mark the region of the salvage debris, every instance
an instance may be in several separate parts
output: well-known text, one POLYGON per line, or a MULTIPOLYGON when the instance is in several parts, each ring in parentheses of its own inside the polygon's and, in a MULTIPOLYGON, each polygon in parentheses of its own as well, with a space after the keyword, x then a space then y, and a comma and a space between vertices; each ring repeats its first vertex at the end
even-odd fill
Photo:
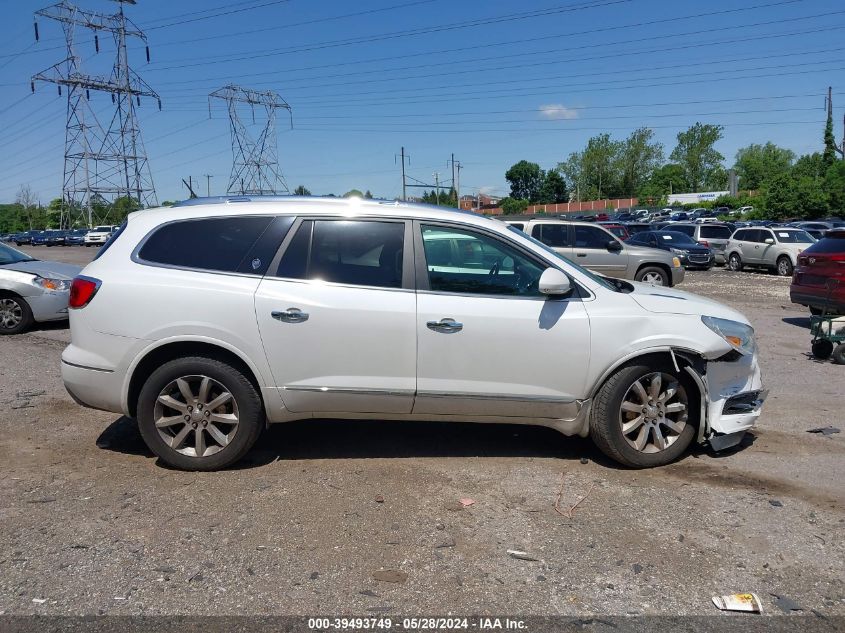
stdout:
POLYGON ((476 503, 475 502, 474 500, 470 498, 462 498, 458 500, 460 501, 459 502, 463 507, 467 507, 472 505, 476 503))
POLYGON ((46 599, 34 598, 33 597, 32 602, 38 604, 43 604, 47 601, 46 599))
POLYGON ((741 593, 722 596, 716 596, 712 597, 712 601, 717 608, 721 610, 740 611, 762 613, 761 600, 753 593, 741 593))
POLYGON ((783 503, 781 501, 777 500, 769 500, 769 504, 774 507, 783 507, 783 503))
POLYGON ((530 554, 524 551, 516 550, 507 550, 507 554, 514 558, 519 560, 530 561, 538 561, 539 559, 535 558, 530 554))
POLYGON ((594 486, 593 483, 588 490, 576 503, 571 506, 564 512, 560 507, 563 491, 565 474, 561 472, 561 479, 560 486, 554 506, 555 511, 562 516, 567 516, 567 518, 572 519, 573 517, 573 512, 590 494, 594 486))
POLYGON ((383 495, 379 494, 380 495, 376 495, 375 500, 376 503, 383 503, 384 501, 384 499, 383 495))
POLYGON ((827 427, 823 427, 811 429, 807 430, 808 433, 820 434, 825 436, 829 436, 840 433, 841 431, 838 427, 828 426, 827 427))

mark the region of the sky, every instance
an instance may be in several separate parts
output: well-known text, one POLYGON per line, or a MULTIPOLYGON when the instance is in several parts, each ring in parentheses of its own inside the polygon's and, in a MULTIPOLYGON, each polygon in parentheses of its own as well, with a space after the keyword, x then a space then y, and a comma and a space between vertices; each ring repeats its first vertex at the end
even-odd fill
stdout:
MULTIPOLYGON (((669 155, 679 132, 698 121, 726 127, 717 148, 731 166, 738 147, 770 141, 801 154, 821 150, 826 89, 832 85, 837 140, 841 140, 845 95, 845 5, 839 0, 566 0, 473 0, 310 0, 184 1, 140 0, 126 7, 127 16, 146 34, 152 61, 146 62, 143 42, 131 37, 128 56, 133 69, 161 97, 161 112, 153 98, 143 98, 137 114, 158 201, 188 198, 182 179, 190 177, 198 194, 225 195, 232 167, 232 147, 226 102, 208 99, 209 93, 228 84, 277 93, 292 109, 277 112, 278 165, 290 189, 302 184, 316 195, 368 189, 377 197, 393 198, 402 194, 400 147, 406 148, 409 183, 451 182, 450 156, 460 163, 460 193, 507 195, 506 169, 523 158, 550 169, 586 144, 587 138, 604 132, 621 139, 640 126, 651 127, 669 155)), ((38 17, 39 42, 34 42, 34 13, 50 4, 23 0, 0 0, 0 202, 11 202, 22 185, 28 185, 44 204, 61 195, 67 99, 53 84, 38 81, 32 94, 29 78, 67 57, 60 23, 38 17)), ((116 55, 113 41, 102 35, 97 53, 90 30, 76 33, 77 52, 87 75, 108 75, 116 55)), ((112 107, 109 94, 92 93, 90 101, 99 118, 108 120, 112 107)), ((107 0, 79 0, 81 9, 114 13, 118 4, 107 0)), ((262 130, 262 113, 239 112, 253 136, 262 130)))

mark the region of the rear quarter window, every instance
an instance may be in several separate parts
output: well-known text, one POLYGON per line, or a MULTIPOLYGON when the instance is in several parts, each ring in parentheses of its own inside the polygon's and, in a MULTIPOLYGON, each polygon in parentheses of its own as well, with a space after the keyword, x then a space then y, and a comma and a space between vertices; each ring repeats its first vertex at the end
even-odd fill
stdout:
POLYGON ((712 239, 729 239, 731 236, 731 231, 729 227, 723 226, 710 226, 702 225, 700 231, 700 237, 703 239, 711 238, 712 239))
MULTIPOLYGON (((205 218, 171 222, 156 229, 146 240, 136 255, 145 262, 177 267, 226 272, 250 272, 262 275, 272 255, 266 256, 267 261, 259 259, 259 267, 254 267, 245 261, 275 218, 271 216, 243 217, 205 218)), ((284 235, 274 244, 277 248, 284 235)))
POLYGON ((845 235, 834 237, 824 237, 807 248, 803 252, 804 254, 821 253, 832 253, 841 254, 845 253, 845 235))

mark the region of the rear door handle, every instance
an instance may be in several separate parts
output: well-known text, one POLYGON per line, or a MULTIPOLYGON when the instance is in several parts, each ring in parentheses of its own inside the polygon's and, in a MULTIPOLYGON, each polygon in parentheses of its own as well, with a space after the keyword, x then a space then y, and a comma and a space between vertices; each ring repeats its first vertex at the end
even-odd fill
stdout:
POLYGON ((302 312, 299 308, 290 308, 284 311, 272 311, 271 315, 273 318, 286 323, 300 323, 308 320, 310 314, 302 312))
POLYGON ((577 257, 586 257, 587 255, 588 254, 582 253, 576 253, 577 257))
POLYGON ((446 333, 453 333, 461 331, 463 327, 463 324, 450 318, 444 318, 439 321, 428 321, 426 326, 430 329, 437 332, 446 333))

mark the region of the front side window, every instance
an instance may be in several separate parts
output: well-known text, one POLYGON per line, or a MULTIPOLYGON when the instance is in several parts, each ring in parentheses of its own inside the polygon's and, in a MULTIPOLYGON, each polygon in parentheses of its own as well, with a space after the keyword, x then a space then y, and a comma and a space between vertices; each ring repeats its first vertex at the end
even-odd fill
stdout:
MULTIPOLYGON (((138 253, 139 258, 148 262, 180 267, 223 272, 236 272, 256 242, 274 218, 270 216, 260 217, 229 217, 178 221, 163 225, 152 234, 143 245, 138 253)), ((115 240, 118 234, 114 234, 111 241, 115 240)))
POLYGON ((607 249, 607 245, 612 239, 606 232, 599 228, 588 226, 580 226, 576 225, 574 228, 575 237, 574 238, 574 244, 575 248, 599 249, 607 249))
POLYGON ((390 288, 402 288, 405 222, 350 221, 344 220, 306 220, 301 224, 281 259, 277 272, 278 277, 315 280, 346 284, 390 288))
POLYGON ((545 268, 505 242, 485 234, 449 227, 422 225, 422 234, 429 285, 431 291, 499 295, 522 296, 540 296, 538 280, 545 268))

